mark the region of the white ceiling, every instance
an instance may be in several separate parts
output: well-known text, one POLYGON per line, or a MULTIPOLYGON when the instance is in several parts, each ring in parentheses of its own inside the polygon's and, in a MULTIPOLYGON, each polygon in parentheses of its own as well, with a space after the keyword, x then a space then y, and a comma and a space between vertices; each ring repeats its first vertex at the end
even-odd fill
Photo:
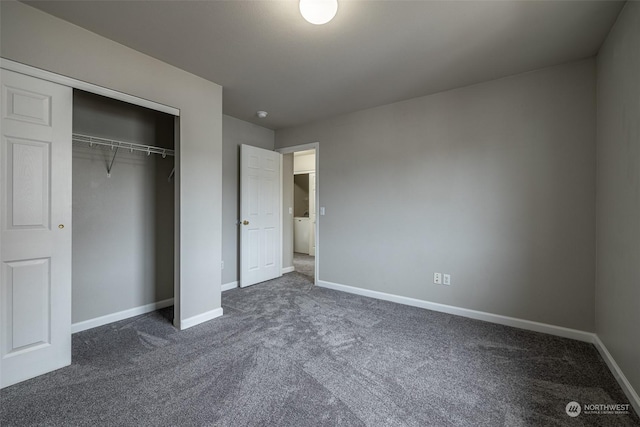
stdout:
POLYGON ((339 1, 338 15, 328 25, 316 26, 308 23, 299 15, 297 0, 233 1, 40 1, 27 3, 61 18, 224 86, 223 113, 273 129, 293 126, 339 114, 390 103, 595 55, 622 8, 623 2, 605 1, 339 1), (266 110, 270 114, 262 121, 255 116, 256 110, 266 110))

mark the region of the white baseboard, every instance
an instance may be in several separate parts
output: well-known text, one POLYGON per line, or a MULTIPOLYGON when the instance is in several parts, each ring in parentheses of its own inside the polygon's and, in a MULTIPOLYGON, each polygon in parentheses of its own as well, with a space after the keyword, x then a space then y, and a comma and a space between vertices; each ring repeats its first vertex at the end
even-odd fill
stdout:
POLYGON ((392 302, 470 318, 494 323, 577 340, 594 344, 631 403, 636 412, 640 415, 640 398, 614 359, 598 336, 594 333, 526 320, 463 308, 380 292, 330 282, 318 280, 317 286, 392 302))
POLYGON ((293 266, 289 266, 291 267, 286 267, 282 268, 282 274, 290 273, 295 271, 295 267, 293 266))
POLYGON ((465 317, 494 323, 564 337, 586 342, 593 343, 593 333, 537 322, 484 312, 407 297, 375 291, 319 280, 317 283, 318 286, 388 301, 431 310, 465 317))
POLYGON ((223 315, 223 308, 222 307, 188 318, 178 322, 177 328, 180 330, 184 330, 213 319, 219 317, 223 315))
POLYGON ((638 415, 640 416, 640 397, 634 389, 604 344, 598 336, 594 333, 594 339, 593 343, 606 363, 627 397, 638 415))
POLYGON ((222 284, 221 289, 221 291, 225 291, 234 289, 238 287, 238 282, 236 281, 232 282, 231 282, 224 284, 222 284))
POLYGON ((163 308, 170 306, 174 304, 174 298, 168 299, 125 310, 119 312, 106 315, 80 322, 71 325, 71 332, 75 333, 118 321, 139 315, 144 314, 163 308))

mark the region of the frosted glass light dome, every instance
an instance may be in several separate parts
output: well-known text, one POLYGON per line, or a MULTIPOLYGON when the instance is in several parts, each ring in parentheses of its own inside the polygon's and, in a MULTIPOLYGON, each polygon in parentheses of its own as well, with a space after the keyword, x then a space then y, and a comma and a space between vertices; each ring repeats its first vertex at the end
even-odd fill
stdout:
POLYGON ((309 22, 316 25, 321 25, 331 21, 337 12, 338 6, 337 0, 300 0, 299 5, 300 11, 303 17, 309 22))

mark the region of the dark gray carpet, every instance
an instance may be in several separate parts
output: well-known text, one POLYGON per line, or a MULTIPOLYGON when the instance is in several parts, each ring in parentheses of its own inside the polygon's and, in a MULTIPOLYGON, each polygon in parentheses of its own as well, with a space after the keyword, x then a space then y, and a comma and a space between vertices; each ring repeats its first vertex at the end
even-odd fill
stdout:
POLYGON ((566 416, 565 407, 570 400, 586 403, 629 403, 593 346, 584 343, 313 287, 308 277, 293 272, 278 280, 222 293, 225 316, 178 333, 163 316, 170 316, 168 309, 73 335, 73 365, 1 391, 1 425, 92 426, 191 426, 297 426, 336 425, 359 426, 536 426, 545 425, 628 426, 640 424, 636 415, 579 415, 576 419, 566 416))
POLYGON ((315 279, 315 257, 307 254, 297 253, 293 253, 293 263, 296 272, 297 272, 315 279))

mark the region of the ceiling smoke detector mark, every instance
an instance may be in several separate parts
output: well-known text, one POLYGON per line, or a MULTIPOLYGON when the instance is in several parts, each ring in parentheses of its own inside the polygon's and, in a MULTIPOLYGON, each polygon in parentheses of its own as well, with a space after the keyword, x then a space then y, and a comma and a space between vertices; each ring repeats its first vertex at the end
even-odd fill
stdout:
POLYGON ((258 110, 256 114, 258 118, 263 119, 267 117, 268 113, 265 111, 260 110, 259 112, 258 110))

